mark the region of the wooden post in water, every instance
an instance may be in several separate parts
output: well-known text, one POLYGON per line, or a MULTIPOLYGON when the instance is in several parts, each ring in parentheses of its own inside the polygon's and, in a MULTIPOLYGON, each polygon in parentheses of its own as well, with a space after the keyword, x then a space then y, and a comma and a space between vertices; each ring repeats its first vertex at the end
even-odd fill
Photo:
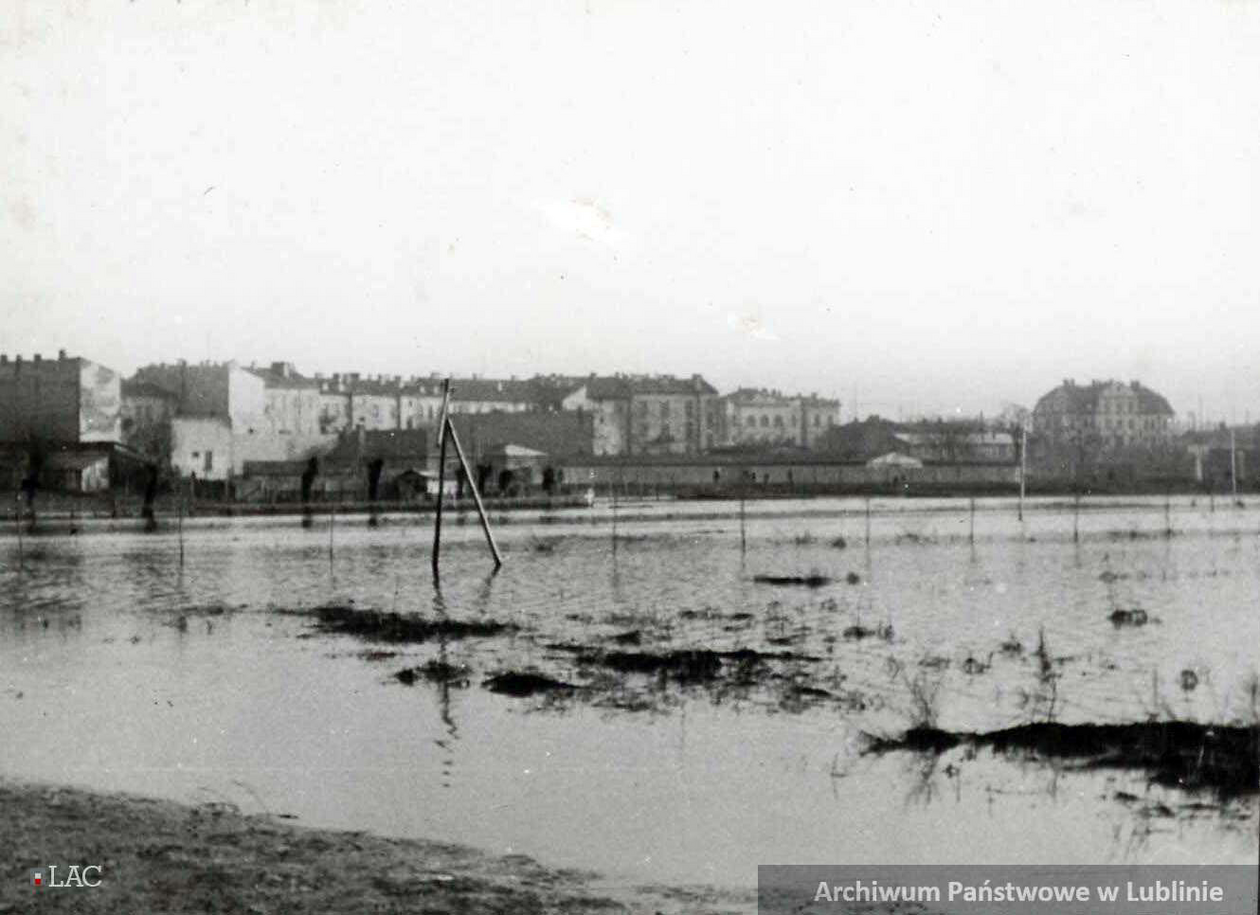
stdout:
POLYGON ((1165 537, 1172 537, 1172 532, 1170 512, 1170 490, 1166 490, 1165 511, 1165 537))
POLYGON ((612 549, 615 555, 617 547, 618 498, 618 488, 615 481, 612 488, 612 549))
POLYGON ((472 492, 482 528, 493 557, 496 571, 502 566, 502 559, 491 531, 475 479, 466 459, 453 424, 448 415, 446 422, 445 435, 449 435, 450 439, 454 446, 467 483, 472 492))
POLYGON ((336 502, 330 502, 330 518, 329 541, 329 554, 330 566, 332 565, 334 557, 334 538, 336 514, 336 502))
POLYGON ((1075 494, 1074 503, 1074 525, 1073 542, 1075 543, 1079 542, 1079 522, 1080 500, 1080 495, 1079 491, 1075 494))
POLYGON ((740 480, 740 516, 741 554, 746 553, 746 533, 745 504, 746 500, 745 485, 746 481, 740 480))
POLYGON ((440 413, 439 430, 439 467, 437 501, 435 517, 434 541, 431 562, 432 570, 436 580, 439 572, 439 560, 443 503, 444 497, 444 485, 446 454, 446 441, 447 413, 449 405, 450 389, 450 378, 443 381, 443 399, 440 413))
POLYGON ((1020 481, 1018 511, 1018 520, 1023 521, 1023 512, 1026 484, 1026 475, 1027 429, 1026 425, 1023 425, 1021 433, 1020 466, 1020 481))
POLYGON ((1238 504, 1237 473, 1236 438, 1235 430, 1231 429, 1230 433, 1231 447, 1230 445, 1231 467, 1231 476, 1232 498, 1237 508, 1238 504))
POLYGON ((869 548, 871 541, 871 511, 870 498, 866 496, 865 503, 865 545, 869 548))
POLYGON ((975 500, 973 496, 969 501, 969 541, 973 546, 975 541, 974 534, 975 510, 975 500))
POLYGON ((183 489, 182 480, 177 482, 177 520, 179 548, 179 560, 181 568, 184 566, 184 545, 182 529, 182 525, 184 509, 183 500, 183 489))
POLYGON ((23 523, 21 507, 21 495, 19 494, 17 498, 15 512, 15 519, 17 526, 17 532, 19 551, 19 570, 24 570, 24 546, 22 529, 23 523))

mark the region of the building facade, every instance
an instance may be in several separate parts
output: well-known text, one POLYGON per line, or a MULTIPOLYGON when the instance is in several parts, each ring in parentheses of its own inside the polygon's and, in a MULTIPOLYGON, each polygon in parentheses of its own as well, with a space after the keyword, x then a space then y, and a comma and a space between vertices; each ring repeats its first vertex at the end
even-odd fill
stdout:
POLYGON ((685 379, 667 375, 651 376, 622 375, 618 376, 592 376, 578 383, 561 401, 564 410, 587 410, 594 417, 595 453, 608 455, 699 454, 710 450, 720 442, 721 403, 716 390, 698 374, 685 379))
POLYGON ((785 395, 778 391, 744 388, 722 397, 722 443, 729 446, 790 446, 809 448, 823 435, 840 422, 840 401, 811 395, 785 395))
POLYGON ((56 359, 43 359, 38 353, 31 360, 0 354, 0 442, 97 443, 117 443, 122 441, 122 377, 113 370, 82 357, 68 357, 63 349, 56 359))
POLYGON ((1172 439, 1174 412, 1165 398, 1136 381, 1125 384, 1115 380, 1093 381, 1088 385, 1077 385, 1072 379, 1066 381, 1039 399, 1032 413, 1033 431, 1046 444, 1053 446, 1089 446, 1103 450, 1167 445, 1172 439))

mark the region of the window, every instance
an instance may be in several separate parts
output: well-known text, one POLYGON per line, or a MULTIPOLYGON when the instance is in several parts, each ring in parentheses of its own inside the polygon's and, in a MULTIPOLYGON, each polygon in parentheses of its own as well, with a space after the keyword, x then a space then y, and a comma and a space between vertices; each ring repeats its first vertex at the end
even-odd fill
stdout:
POLYGON ((670 403, 667 401, 661 401, 659 407, 661 417, 663 421, 668 421, 670 413, 670 403))
POLYGON ((208 449, 205 453, 204 464, 204 471, 209 472, 213 470, 213 451, 208 449))
POLYGON ((768 415, 762 414, 760 423, 761 427, 766 428, 769 426, 769 419, 768 415))

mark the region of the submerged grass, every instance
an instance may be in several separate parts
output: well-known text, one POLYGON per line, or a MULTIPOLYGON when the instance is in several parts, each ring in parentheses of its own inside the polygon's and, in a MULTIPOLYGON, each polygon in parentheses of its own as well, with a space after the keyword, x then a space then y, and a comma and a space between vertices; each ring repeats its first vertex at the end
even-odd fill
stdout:
POLYGON ((1260 725, 1212 725, 1180 720, 1115 724, 1066 724, 1044 720, 986 733, 944 731, 930 724, 917 725, 897 738, 873 738, 867 752, 879 753, 906 750, 938 754, 960 746, 987 748, 1002 754, 1022 753, 1045 759, 1074 760, 1086 769, 1115 768, 1146 770, 1154 783, 1191 791, 1210 790, 1225 798, 1260 792, 1260 725))
POLYGON ((822 587, 832 582, 830 578, 821 574, 813 573, 808 575, 800 576, 774 575, 755 575, 753 579, 755 583, 779 586, 802 586, 814 588, 822 587))
POLYGON ((363 610, 345 606, 322 606, 314 609, 307 614, 315 617, 317 629, 322 632, 347 635, 371 641, 395 643, 419 643, 442 637, 452 639, 475 637, 492 637, 516 631, 515 625, 494 620, 470 620, 432 619, 413 615, 371 610, 363 610))

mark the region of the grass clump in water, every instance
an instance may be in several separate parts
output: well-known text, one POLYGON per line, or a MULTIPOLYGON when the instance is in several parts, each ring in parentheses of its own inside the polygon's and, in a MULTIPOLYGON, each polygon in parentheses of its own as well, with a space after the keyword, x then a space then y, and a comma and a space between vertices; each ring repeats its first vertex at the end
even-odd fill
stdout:
POLYGON ((348 635, 371 641, 398 643, 421 643, 440 637, 455 639, 474 637, 492 637, 515 631, 515 625, 492 620, 470 620, 428 619, 420 616, 370 610, 362 610, 344 606, 323 606, 309 612, 316 618, 316 627, 321 632, 348 635))

